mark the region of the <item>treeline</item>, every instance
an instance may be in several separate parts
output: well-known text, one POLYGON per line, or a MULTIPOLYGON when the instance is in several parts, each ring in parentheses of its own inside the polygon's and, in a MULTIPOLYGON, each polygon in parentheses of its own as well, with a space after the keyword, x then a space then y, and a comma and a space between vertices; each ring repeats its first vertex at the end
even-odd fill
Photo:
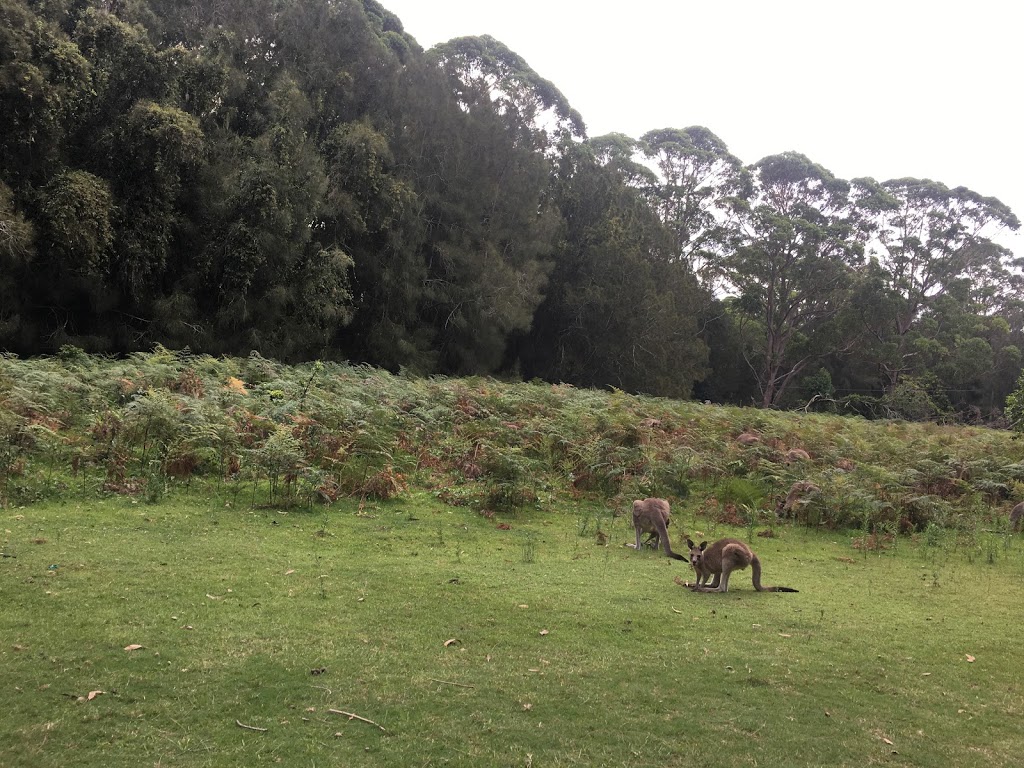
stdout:
POLYGON ((706 127, 654 130, 637 139, 616 134, 588 139, 583 120, 556 87, 493 37, 459 38, 424 52, 395 16, 374 0, 0 0, 0 348, 22 355, 54 352, 65 346, 118 354, 164 345, 217 355, 259 353, 283 360, 340 359, 423 373, 508 375, 662 395, 917 418, 998 416, 1022 369, 1024 308, 1019 259, 991 238, 1020 222, 1001 201, 927 179, 843 180, 796 152, 745 165, 706 127))

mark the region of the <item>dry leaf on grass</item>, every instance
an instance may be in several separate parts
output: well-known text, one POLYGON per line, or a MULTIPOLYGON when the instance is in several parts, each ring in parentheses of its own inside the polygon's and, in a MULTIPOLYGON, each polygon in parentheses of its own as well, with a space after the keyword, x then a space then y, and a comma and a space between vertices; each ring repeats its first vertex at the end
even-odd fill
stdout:
POLYGON ((144 648, 144 646, 140 644, 130 644, 123 649, 126 651, 132 651, 139 650, 144 648))
POLYGON ((549 630, 545 629, 543 629, 538 633, 542 636, 549 634, 549 630))
POLYGON ((969 662, 973 662, 976 660, 974 656, 969 654, 966 654, 966 660, 969 662))
POLYGON ((101 690, 94 690, 96 691, 91 691, 87 694, 86 699, 87 701, 91 701, 100 695, 104 694, 105 692, 101 690))
POLYGON ((456 638, 452 638, 444 642, 444 647, 448 647, 456 643, 461 642, 456 638))

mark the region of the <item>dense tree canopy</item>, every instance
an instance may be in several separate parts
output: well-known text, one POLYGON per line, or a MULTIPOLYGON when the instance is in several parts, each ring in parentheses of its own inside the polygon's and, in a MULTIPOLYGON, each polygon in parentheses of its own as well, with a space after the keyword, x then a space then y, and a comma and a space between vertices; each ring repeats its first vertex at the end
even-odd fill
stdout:
POLYGON ((998 232, 1020 224, 999 200, 925 179, 843 180, 796 152, 744 164, 705 126, 654 129, 636 139, 618 133, 588 139, 583 118, 559 90, 506 45, 487 35, 454 39, 425 52, 378 0, 0 0, 0 350, 23 354, 54 353, 66 344, 119 355, 161 344, 212 353, 259 354, 290 360, 338 358, 425 373, 504 374, 673 396, 699 396, 775 407, 816 403, 865 415, 997 415, 1016 388, 1024 359, 1023 263, 998 243, 998 232))

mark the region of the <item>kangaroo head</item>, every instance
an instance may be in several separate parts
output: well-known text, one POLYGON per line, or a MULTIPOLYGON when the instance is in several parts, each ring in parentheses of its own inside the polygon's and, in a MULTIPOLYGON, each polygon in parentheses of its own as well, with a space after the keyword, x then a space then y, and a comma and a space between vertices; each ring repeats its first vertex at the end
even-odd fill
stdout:
POLYGON ((688 537, 687 542, 690 551, 689 556, 690 563, 695 569, 699 569, 704 556, 704 552, 707 546, 707 542, 705 541, 698 546, 688 537))

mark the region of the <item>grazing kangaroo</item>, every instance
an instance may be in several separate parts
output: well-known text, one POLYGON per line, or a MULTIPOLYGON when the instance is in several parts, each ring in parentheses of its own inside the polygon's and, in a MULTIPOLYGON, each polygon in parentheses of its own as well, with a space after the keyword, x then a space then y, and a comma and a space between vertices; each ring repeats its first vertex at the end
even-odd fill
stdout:
POLYGON ((1020 530, 1024 521, 1024 502, 1020 502, 1012 508, 1009 514, 1009 521, 1011 529, 1014 531, 1020 530))
POLYGON ((645 532, 650 534, 648 541, 658 540, 668 557, 679 560, 687 560, 684 556, 672 551, 667 529, 671 519, 669 503, 665 499, 651 498, 641 500, 634 500, 633 505, 633 521, 636 539, 635 547, 638 551, 642 547, 641 536, 645 532))
POLYGON ((780 586, 762 586, 760 579, 761 575, 761 565, 757 556, 748 545, 736 539, 726 538, 718 541, 709 546, 706 541, 701 543, 699 547, 691 540, 687 538, 687 543, 690 549, 690 562, 697 576, 697 582, 693 587, 694 591, 707 592, 727 592, 730 573, 735 570, 742 570, 751 565, 753 585, 757 591, 782 592, 798 592, 798 590, 780 586), (713 577, 710 586, 707 581, 713 577))

